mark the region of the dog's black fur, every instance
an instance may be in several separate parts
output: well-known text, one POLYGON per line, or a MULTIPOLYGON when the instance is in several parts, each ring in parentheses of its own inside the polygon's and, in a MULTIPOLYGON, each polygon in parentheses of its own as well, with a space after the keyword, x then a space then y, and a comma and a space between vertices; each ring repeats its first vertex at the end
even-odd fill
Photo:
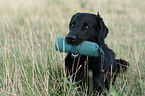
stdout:
POLYGON ((104 55, 100 55, 99 57, 93 57, 80 55, 77 57, 75 57, 71 54, 73 53, 68 53, 68 54, 65 59, 65 64, 67 71, 67 76, 71 76, 75 82, 80 81, 79 85, 81 85, 85 83, 84 77, 85 79, 87 76, 87 69, 90 70, 92 70, 93 76, 93 86, 94 90, 100 94, 103 90, 104 93, 105 89, 109 89, 110 82, 114 83, 115 80, 117 76, 120 71, 120 67, 123 67, 123 70, 126 70, 126 66, 128 66, 128 62, 124 61, 126 60, 119 59, 115 59, 115 53, 106 45, 104 40, 107 36, 108 32, 108 29, 104 23, 102 18, 100 17, 99 12, 97 15, 89 13, 76 13, 72 18, 69 25, 70 32, 69 33, 66 37, 67 42, 74 45, 77 45, 84 41, 89 41, 97 43, 102 50, 104 51, 104 55), (87 60, 87 64, 86 62, 87 60))

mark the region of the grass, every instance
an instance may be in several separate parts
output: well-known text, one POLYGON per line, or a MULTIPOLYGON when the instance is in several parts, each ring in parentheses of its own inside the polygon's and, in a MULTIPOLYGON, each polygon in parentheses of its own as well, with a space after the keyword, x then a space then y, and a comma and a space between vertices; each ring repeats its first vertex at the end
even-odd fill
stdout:
MULTIPOLYGON (((50 95, 52 96, 59 95, 60 92, 62 96, 72 96, 77 95, 80 93, 77 89, 76 83, 67 80, 66 75, 64 69, 64 58, 66 54, 57 52, 54 49, 54 43, 57 37, 64 37, 68 32, 68 26, 71 16, 77 12, 87 12, 96 13, 99 11, 110 31, 110 32, 106 40, 107 45, 114 50, 117 58, 121 58, 125 59, 130 62, 130 66, 128 70, 125 74, 122 74, 118 77, 115 85, 111 87, 110 91, 108 93, 109 96, 145 96, 145 45, 145 20, 144 22, 145 16, 145 1, 131 0, 120 1, 118 0, 84 0, 80 1, 76 0, 69 1, 69 0, 19 0, 0 0, 0 96, 7 95, 50 95), (62 89, 60 90, 60 86, 62 89)), ((86 90, 82 90, 81 94, 86 95, 86 90)))

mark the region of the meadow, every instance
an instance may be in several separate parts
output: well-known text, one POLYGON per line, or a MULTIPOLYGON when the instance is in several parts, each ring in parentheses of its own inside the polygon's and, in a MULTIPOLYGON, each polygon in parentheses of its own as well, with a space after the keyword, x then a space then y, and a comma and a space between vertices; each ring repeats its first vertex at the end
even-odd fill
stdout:
MULTIPOLYGON (((66 77, 64 63, 64 59, 67 53, 62 53, 56 52, 54 48, 54 43, 57 37, 63 37, 69 32, 68 27, 69 22, 72 16, 73 15, 78 12, 88 12, 95 13, 99 12, 105 23, 109 29, 109 33, 106 39, 106 43, 116 54, 116 58, 122 58, 128 61, 130 64, 128 71, 123 74, 120 74, 117 79, 114 86, 112 86, 108 92, 108 96, 145 96, 145 0, 140 1, 138 0, 74 0, 0 0, 0 96, 11 96, 15 95, 20 96, 33 96, 31 95, 40 96, 55 96, 59 95, 64 96, 74 96, 80 93, 77 89, 76 82, 68 81, 66 77), (60 91, 60 87, 62 88, 60 91)), ((85 96, 88 92, 84 89, 81 93, 85 96)))

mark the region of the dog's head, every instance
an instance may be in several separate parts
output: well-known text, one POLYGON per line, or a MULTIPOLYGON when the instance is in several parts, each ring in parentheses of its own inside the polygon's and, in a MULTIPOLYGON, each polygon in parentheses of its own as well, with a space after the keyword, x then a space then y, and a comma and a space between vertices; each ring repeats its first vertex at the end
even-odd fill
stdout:
POLYGON ((67 42, 71 44, 77 45, 84 41, 89 41, 97 43, 100 45, 104 44, 104 40, 106 37, 108 33, 108 29, 105 25, 102 18, 100 17, 99 12, 97 15, 89 13, 78 13, 74 15, 73 16, 70 22, 69 27, 70 32, 69 33, 66 37, 67 42))

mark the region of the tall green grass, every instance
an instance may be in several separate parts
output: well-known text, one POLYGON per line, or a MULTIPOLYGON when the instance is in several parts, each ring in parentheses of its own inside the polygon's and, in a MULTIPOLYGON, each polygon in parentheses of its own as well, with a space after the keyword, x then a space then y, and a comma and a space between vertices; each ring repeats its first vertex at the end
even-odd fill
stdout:
POLYGON ((87 12, 96 13, 99 11, 109 29, 110 32, 106 40, 107 45, 114 50, 117 58, 122 58, 127 60, 130 64, 130 66, 125 74, 120 74, 117 79, 116 84, 109 89, 108 95, 113 96, 145 96, 145 31, 145 10, 145 1, 131 0, 119 1, 121 0, 84 0, 80 1, 76 0, 68 1, 70 0, 1 0, 0 3, 0 96, 7 95, 49 95, 54 96, 58 95, 67 96, 72 96, 80 94, 85 95, 87 94, 86 88, 80 92, 77 89, 76 83, 71 81, 67 80, 64 68, 64 59, 66 54, 57 52, 54 49, 54 42, 57 37, 64 37, 68 32, 68 26, 71 16, 77 12, 87 12))

